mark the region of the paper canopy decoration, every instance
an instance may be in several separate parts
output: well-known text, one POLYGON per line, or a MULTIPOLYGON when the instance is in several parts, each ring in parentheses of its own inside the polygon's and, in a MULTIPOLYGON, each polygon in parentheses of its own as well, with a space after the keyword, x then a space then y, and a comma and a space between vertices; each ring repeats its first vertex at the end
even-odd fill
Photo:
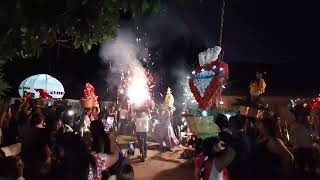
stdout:
POLYGON ((34 75, 27 78, 23 81, 22 82, 19 87, 19 94, 22 98, 26 92, 33 94, 34 94, 34 98, 39 98, 41 93, 45 92, 46 93, 54 99, 60 99, 64 96, 65 92, 64 88, 61 82, 59 81, 55 78, 47 74, 36 74, 38 75, 34 75))

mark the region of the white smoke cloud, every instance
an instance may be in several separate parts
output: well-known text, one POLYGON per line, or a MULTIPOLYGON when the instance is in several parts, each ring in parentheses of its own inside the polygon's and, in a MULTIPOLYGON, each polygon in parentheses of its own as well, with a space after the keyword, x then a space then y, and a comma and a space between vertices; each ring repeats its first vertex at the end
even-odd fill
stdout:
POLYGON ((135 37, 135 36, 131 31, 127 30, 119 30, 116 39, 112 39, 108 40, 104 43, 102 45, 100 49, 100 56, 105 63, 107 63, 111 62, 111 71, 114 72, 121 72, 129 67, 133 67, 138 69, 135 69, 139 71, 144 71, 144 69, 141 63, 138 58, 139 57, 145 58, 146 56, 145 49, 136 41, 141 41, 141 39, 135 37))
POLYGON ((120 86, 121 82, 119 78, 122 73, 127 73, 130 69, 130 75, 132 83, 129 83, 128 94, 129 98, 135 101, 140 100, 145 98, 147 92, 148 94, 146 71, 142 64, 140 60, 146 60, 148 57, 148 49, 142 45, 142 39, 136 37, 132 31, 122 29, 118 31, 116 39, 112 39, 107 41, 103 43, 100 49, 100 56, 104 63, 109 64, 110 62, 110 67, 109 72, 106 76, 107 83, 116 87, 120 86), (135 94, 129 92, 136 90, 140 91, 135 94))

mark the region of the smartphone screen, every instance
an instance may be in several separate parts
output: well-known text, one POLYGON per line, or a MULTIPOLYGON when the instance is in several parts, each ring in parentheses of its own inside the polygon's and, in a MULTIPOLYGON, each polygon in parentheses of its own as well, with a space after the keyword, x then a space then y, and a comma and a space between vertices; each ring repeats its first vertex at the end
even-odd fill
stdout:
POLYGON ((109 127, 113 126, 114 121, 114 117, 107 117, 107 124, 109 127))

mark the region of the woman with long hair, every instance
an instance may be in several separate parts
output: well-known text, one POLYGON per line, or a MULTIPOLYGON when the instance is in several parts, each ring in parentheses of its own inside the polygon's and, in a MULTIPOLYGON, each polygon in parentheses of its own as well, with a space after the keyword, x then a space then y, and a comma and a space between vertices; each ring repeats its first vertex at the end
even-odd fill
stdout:
POLYGON ((263 118, 256 121, 256 127, 259 135, 256 140, 256 142, 253 148, 251 160, 252 170, 252 177, 258 177, 262 180, 267 179, 265 180, 273 179, 277 180, 278 179, 282 179, 284 174, 283 173, 286 167, 290 167, 293 162, 293 156, 278 136, 279 132, 276 120, 272 118, 263 118))
POLYGON ((98 120, 93 121, 90 127, 90 129, 92 136, 89 134, 85 134, 90 138, 87 138, 87 139, 89 143, 89 147, 91 147, 91 154, 93 157, 95 161, 96 166, 95 167, 91 167, 90 166, 88 179, 90 180, 95 179, 93 180, 98 180, 102 179, 102 172, 107 170, 118 161, 119 157, 119 153, 117 149, 115 150, 113 146, 113 139, 110 139, 110 137, 104 130, 104 126, 103 121, 105 121, 105 114, 101 113, 98 118, 98 120))
POLYGON ((58 147, 58 152, 60 161, 59 166, 57 169, 56 179, 67 180, 72 180, 76 179, 79 180, 87 180, 89 173, 89 167, 96 167, 95 161, 86 143, 82 140, 80 136, 70 133, 66 133, 58 139, 57 143, 58 147))
POLYGON ((203 140, 203 152, 199 155, 197 156, 195 164, 196 168, 195 169, 195 179, 198 180, 228 180, 228 176, 227 174, 226 167, 231 163, 234 158, 236 154, 234 150, 230 147, 229 147, 222 141, 219 138, 215 137, 211 137, 203 140))

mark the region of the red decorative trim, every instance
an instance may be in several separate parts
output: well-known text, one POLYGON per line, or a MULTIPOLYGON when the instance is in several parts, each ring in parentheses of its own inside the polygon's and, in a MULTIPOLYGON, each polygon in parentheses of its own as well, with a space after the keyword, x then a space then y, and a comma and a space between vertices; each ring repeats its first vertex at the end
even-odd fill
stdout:
POLYGON ((314 99, 313 100, 310 104, 311 109, 315 109, 320 108, 320 97, 314 99))
POLYGON ((43 89, 36 89, 34 90, 40 94, 40 98, 44 100, 50 100, 54 98, 43 89))
POLYGON ((198 103, 200 109, 208 109, 212 107, 212 104, 213 100, 218 98, 221 94, 221 86, 226 83, 227 83, 229 76, 228 78, 229 69, 228 71, 228 66, 229 65, 224 62, 219 60, 220 61, 215 61, 209 64, 207 64, 203 66, 197 66, 195 70, 196 74, 201 73, 202 68, 203 69, 207 71, 211 71, 210 70, 215 72, 215 75, 206 89, 203 97, 200 96, 200 93, 193 81, 192 79, 193 78, 189 79, 189 86, 195 98, 198 103), (220 82, 220 78, 224 78, 222 82, 220 82), (220 71, 220 68, 223 68, 223 71, 220 71))

